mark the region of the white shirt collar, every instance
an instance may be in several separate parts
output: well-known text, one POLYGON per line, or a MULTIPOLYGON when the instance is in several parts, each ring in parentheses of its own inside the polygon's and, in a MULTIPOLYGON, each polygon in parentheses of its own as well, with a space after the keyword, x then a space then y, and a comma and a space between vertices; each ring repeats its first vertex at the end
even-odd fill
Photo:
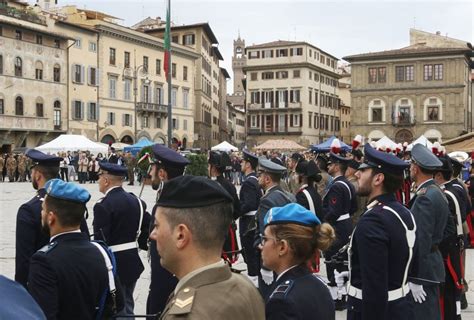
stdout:
POLYGON ((55 235, 50 238, 50 242, 51 242, 56 238, 61 235, 71 233, 79 233, 82 231, 79 229, 76 230, 63 232, 55 235))

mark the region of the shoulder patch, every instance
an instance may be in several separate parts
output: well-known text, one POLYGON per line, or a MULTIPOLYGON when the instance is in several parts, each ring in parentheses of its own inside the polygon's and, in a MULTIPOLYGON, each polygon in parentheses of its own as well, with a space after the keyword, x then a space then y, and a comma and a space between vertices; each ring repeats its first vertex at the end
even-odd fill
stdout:
POLYGON ((189 287, 185 287, 179 291, 170 303, 171 305, 169 312, 169 314, 180 315, 191 313, 195 293, 196 289, 189 287))
POLYGON ((49 252, 56 247, 57 243, 58 242, 54 241, 44 246, 40 249, 39 248, 38 252, 46 253, 45 254, 49 252))
POLYGON ((275 288, 275 289, 270 296, 270 300, 272 298, 278 298, 282 299, 286 298, 286 297, 288 293, 291 289, 294 283, 294 281, 292 280, 286 280, 286 281, 275 288))

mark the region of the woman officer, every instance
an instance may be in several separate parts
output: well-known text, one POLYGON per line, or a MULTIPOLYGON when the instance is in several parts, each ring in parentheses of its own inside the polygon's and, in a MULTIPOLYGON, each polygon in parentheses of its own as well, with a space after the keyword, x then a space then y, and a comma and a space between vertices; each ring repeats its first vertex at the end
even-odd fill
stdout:
POLYGON ((314 276, 307 266, 307 262, 312 259, 318 250, 326 250, 334 240, 335 234, 334 229, 327 223, 322 224, 315 214, 298 204, 292 203, 282 207, 272 208, 266 215, 264 220, 265 228, 260 247, 263 265, 277 274, 275 288, 266 303, 266 320, 285 319, 314 319, 335 320, 334 302, 324 281, 314 276))
POLYGON ((317 192, 316 187, 316 183, 320 182, 322 178, 320 170, 315 162, 310 160, 311 161, 301 160, 297 165, 295 170, 298 176, 298 182, 301 187, 296 194, 296 202, 312 212, 317 215, 319 219, 322 219, 321 215, 322 211, 322 201, 321 197, 317 192))

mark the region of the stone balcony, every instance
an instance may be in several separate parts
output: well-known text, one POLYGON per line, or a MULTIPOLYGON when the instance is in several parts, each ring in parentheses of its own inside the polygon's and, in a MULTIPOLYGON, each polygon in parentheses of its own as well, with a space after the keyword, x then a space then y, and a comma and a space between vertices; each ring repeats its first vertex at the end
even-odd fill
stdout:
POLYGON ((169 114, 168 113, 167 105, 154 103, 142 102, 138 102, 136 108, 137 108, 137 112, 145 112, 154 113, 161 116, 161 117, 165 117, 169 114))
POLYGON ((44 118, 23 116, 0 115, 0 130, 19 131, 43 132, 58 131, 63 131, 60 125, 58 126, 54 126, 52 120, 48 118, 44 118))

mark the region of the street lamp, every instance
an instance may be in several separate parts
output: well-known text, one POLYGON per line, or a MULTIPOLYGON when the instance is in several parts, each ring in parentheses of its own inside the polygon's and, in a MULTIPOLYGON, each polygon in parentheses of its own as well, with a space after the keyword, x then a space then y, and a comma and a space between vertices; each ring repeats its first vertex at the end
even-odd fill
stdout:
MULTIPOLYGON (((137 118, 138 113, 137 111, 138 105, 137 106, 138 85, 138 74, 140 70, 144 70, 145 72, 144 77, 145 75, 145 84, 149 84, 151 82, 146 75, 147 73, 147 66, 143 65, 139 65, 141 66, 135 66, 133 69, 133 74, 132 78, 133 82, 134 107, 134 142, 136 143, 138 140, 138 122, 137 118)), ((122 75, 122 79, 125 80, 126 76, 125 75, 125 70, 131 69, 129 68, 124 68, 122 75)))

